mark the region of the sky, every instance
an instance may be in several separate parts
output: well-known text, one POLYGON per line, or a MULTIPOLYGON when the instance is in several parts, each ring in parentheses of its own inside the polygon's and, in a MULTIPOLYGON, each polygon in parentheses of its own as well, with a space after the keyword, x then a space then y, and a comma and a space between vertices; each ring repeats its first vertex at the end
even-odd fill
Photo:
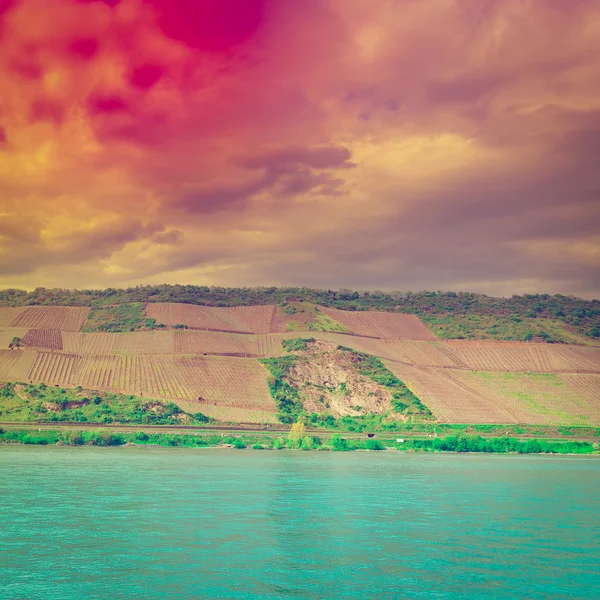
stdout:
POLYGON ((476 291, 494 295, 557 293, 600 298, 600 0, 0 0, 0 287, 114 287, 166 283, 230 286, 284 285, 355 289, 476 291))

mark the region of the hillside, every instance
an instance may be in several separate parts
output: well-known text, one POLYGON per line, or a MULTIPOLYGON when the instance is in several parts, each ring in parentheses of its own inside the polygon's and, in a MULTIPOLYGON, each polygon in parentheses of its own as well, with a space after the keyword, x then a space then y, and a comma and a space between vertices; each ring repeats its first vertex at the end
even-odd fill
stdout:
MULTIPOLYGON (((370 310, 418 315, 436 336, 448 339, 490 339, 510 341, 528 341, 534 339, 575 343, 600 339, 600 300, 583 300, 572 296, 539 294, 515 295, 509 298, 501 298, 466 292, 392 292, 263 287, 251 288, 229 288, 198 286, 161 285, 123 289, 91 290, 74 290, 37 288, 30 292, 14 289, 0 290, 0 307, 47 306, 76 306, 93 308, 99 310, 125 304, 135 304, 132 326, 136 329, 151 326, 140 312, 140 306, 153 303, 182 304, 218 307, 269 305, 287 308, 292 311, 303 303, 348 311, 365 311, 370 310)), ((281 310, 286 320, 291 315, 281 310)))
MULTIPOLYGON (((393 423, 518 424, 557 426, 600 426, 600 348, 584 344, 450 340, 437 338, 425 322, 415 315, 377 311, 349 311, 292 300, 283 305, 216 307, 171 303, 134 303, 97 308, 48 306, 0 307, 0 381, 69 390, 81 387, 87 394, 114 394, 138 399, 134 402, 173 403, 186 415, 200 415, 226 422, 273 423, 305 419, 316 425, 367 422, 380 426, 393 423), (282 408, 282 388, 289 410, 282 408)), ((78 412, 90 418, 93 406, 78 412)), ((55 419, 63 420, 60 406, 55 419)))

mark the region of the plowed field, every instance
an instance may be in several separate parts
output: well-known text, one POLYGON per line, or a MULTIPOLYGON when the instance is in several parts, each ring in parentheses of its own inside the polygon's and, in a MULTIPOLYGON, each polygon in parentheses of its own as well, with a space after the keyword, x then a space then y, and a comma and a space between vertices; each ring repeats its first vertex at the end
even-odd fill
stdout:
POLYGON ((331 318, 345 326, 349 331, 358 335, 389 339, 436 340, 435 336, 431 333, 418 317, 404 314, 372 311, 345 311, 333 308, 319 307, 319 310, 331 318))
POLYGON ((90 309, 83 307, 53 307, 37 306, 35 307, 30 307, 16 316, 10 324, 11 327, 42 329, 56 329, 66 331, 78 331, 81 329, 90 309))
POLYGON ((26 307, 0 307, 0 328, 6 328, 22 313, 26 310, 26 307))
POLYGON ((62 350, 63 348, 62 334, 60 330, 54 329, 30 329, 27 333, 21 340, 21 345, 36 348, 40 348, 56 350, 62 350))

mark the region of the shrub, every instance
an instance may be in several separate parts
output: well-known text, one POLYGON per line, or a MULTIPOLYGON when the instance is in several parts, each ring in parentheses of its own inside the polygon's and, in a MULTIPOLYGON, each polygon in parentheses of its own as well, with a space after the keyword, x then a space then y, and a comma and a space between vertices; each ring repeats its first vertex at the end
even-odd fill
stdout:
POLYGON ((377 451, 381 450, 385 450, 385 446, 379 441, 371 438, 366 440, 364 445, 366 450, 375 450, 377 451))
POLYGON ((338 434, 334 434, 331 439, 331 446, 332 450, 337 451, 344 451, 348 450, 348 443, 346 439, 338 435, 338 434))

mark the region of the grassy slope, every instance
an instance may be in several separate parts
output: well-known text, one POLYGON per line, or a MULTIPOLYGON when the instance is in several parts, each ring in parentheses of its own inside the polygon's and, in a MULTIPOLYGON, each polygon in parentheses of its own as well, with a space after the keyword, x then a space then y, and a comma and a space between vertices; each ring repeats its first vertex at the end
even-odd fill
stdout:
POLYGON ((345 326, 326 315, 317 308, 314 304, 306 302, 287 302, 277 308, 279 318, 283 318, 287 323, 287 330, 295 332, 308 331, 339 332, 347 332, 348 330, 345 326))
POLYGON ((14 422, 66 422, 177 425, 184 423, 202 423, 208 421, 200 412, 193 415, 184 412, 174 403, 148 399, 134 396, 85 390, 81 388, 71 389, 49 387, 42 384, 16 384, 6 383, 0 390, 0 420, 14 422))
POLYGON ((109 306, 94 306, 90 312, 86 321, 83 327, 83 332, 129 332, 144 329, 153 329, 157 326, 154 319, 145 318, 144 307, 143 303, 128 303, 109 306))
POLYGON ((541 341, 577 344, 593 344, 593 339, 570 329, 565 324, 555 320, 540 318, 468 315, 448 315, 446 316, 424 316, 423 320, 434 334, 443 339, 495 340, 504 341, 529 341, 536 338, 541 341))
POLYGON ((567 385, 556 373, 529 373, 475 372, 474 374, 488 385, 491 389, 516 402, 526 405, 529 410, 538 415, 544 415, 550 422, 565 426, 590 426, 590 416, 574 414, 573 406, 589 407, 587 402, 572 392, 567 385), (565 410, 564 406, 567 401, 571 410, 565 410))

